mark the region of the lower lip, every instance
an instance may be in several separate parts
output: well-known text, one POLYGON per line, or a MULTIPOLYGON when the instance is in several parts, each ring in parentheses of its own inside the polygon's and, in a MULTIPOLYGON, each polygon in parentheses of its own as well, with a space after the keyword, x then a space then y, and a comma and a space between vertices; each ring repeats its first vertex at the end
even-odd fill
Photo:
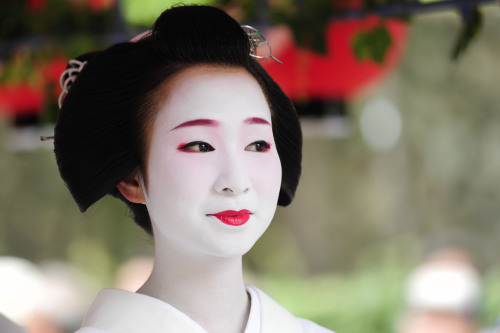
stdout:
POLYGON ((227 225, 234 226, 240 226, 245 224, 249 220, 251 213, 250 211, 246 210, 242 210, 240 211, 227 211, 221 212, 214 214, 208 214, 208 216, 213 216, 220 220, 223 223, 227 225))

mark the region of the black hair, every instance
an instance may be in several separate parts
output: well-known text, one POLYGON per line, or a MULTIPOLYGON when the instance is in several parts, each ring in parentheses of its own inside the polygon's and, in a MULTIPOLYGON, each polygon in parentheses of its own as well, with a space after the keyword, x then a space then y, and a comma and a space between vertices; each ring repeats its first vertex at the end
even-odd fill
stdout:
POLYGON ((106 194, 122 199, 129 207, 134 219, 143 229, 152 235, 152 227, 146 205, 131 203, 123 197, 115 186, 135 170, 145 166, 146 131, 159 108, 159 99, 155 94, 162 84, 184 69, 199 65, 245 68, 259 83, 271 108, 273 132, 282 167, 282 181, 278 204, 285 206, 292 202, 298 183, 301 170, 302 138, 298 117, 292 103, 257 61, 249 55, 250 49, 248 38, 237 22, 220 9, 207 6, 179 6, 164 11, 157 20, 150 34, 136 42, 119 43, 105 50, 89 53, 76 58, 86 63, 63 102, 55 129, 55 154, 61 176, 82 212, 106 194))

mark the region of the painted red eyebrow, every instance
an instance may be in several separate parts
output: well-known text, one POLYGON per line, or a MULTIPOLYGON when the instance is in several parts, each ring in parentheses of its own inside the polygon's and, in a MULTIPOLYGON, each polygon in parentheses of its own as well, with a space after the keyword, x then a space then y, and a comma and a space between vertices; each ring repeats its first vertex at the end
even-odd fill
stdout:
POLYGON ((254 117, 253 118, 249 118, 244 121, 247 124, 263 124, 270 125, 270 123, 266 120, 262 118, 254 117))
POLYGON ((218 126, 219 124, 219 122, 214 120, 206 119, 195 119, 197 120, 193 120, 182 123, 171 130, 174 130, 180 128, 192 126, 212 126, 210 127, 218 126))

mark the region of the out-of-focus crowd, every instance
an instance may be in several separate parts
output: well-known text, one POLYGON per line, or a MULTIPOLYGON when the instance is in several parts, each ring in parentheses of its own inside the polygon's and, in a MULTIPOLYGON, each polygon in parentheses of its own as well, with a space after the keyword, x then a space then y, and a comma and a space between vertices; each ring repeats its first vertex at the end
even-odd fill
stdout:
POLYGON ((487 333, 500 332, 494 328, 486 329, 481 329, 478 317, 482 299, 482 282, 478 269, 472 257, 464 250, 457 248, 443 248, 428 255, 410 274, 407 280, 405 297, 406 303, 406 308, 397 328, 399 333, 487 333))
MULTIPOLYGON (((36 265, 27 260, 15 257, 0 257, 0 333, 66 333, 75 332, 80 326, 85 313, 98 291, 89 278, 86 278, 85 274, 64 262, 48 262, 36 265)), ((147 257, 137 257, 123 264, 119 269, 112 287, 133 291, 137 290, 148 276, 152 268, 152 259, 147 257)))
MULTIPOLYGON (((85 313, 97 291, 86 282, 82 273, 65 263, 53 262, 36 265, 24 259, 12 257, 0 257, 0 333, 69 333, 77 330, 85 313)), ((500 333, 500 327, 481 328, 478 317, 482 299, 482 288, 481 277, 473 259, 467 252, 457 248, 446 248, 434 252, 424 258, 421 263, 411 271, 406 281, 405 300, 406 306, 400 318, 395 318, 395 332, 400 333, 500 333)), ((113 287, 133 291, 137 290, 150 273, 153 263, 152 259, 147 257, 138 257, 124 263, 118 271, 113 287)))

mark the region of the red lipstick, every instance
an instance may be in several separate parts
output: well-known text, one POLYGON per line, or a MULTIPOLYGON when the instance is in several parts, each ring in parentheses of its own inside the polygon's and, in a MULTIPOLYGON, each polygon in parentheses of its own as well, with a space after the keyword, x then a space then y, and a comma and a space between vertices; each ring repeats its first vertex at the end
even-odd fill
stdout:
POLYGON ((222 222, 225 224, 233 226, 239 226, 244 224, 249 220, 250 216, 252 213, 248 210, 244 209, 244 210, 237 211, 231 210, 224 211, 212 214, 207 214, 207 216, 213 216, 217 218, 222 222))

